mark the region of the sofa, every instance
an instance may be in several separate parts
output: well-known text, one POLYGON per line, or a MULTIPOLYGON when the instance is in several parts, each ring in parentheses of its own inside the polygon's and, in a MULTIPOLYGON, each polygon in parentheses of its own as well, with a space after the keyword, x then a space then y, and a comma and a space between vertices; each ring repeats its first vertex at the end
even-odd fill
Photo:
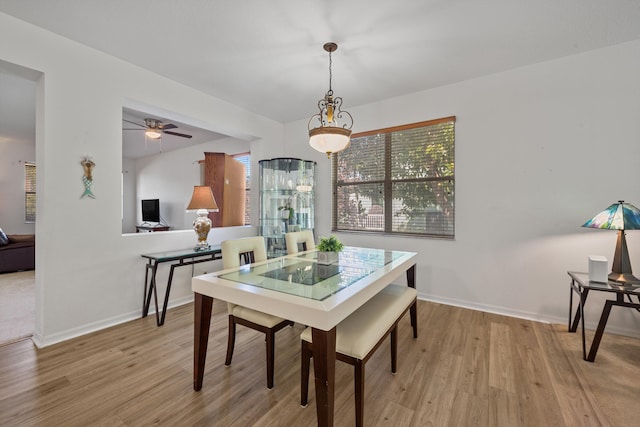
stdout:
POLYGON ((35 235, 31 234, 5 234, 0 228, 0 273, 3 273, 35 269, 35 235))

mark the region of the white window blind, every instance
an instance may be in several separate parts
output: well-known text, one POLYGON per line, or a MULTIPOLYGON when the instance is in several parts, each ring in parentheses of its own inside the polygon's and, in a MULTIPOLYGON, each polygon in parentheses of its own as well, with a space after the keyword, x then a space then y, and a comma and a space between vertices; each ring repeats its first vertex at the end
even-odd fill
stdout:
POLYGON ((25 162, 25 223, 35 223, 36 219, 36 167, 35 163, 29 162, 25 162))
POLYGON ((415 235, 450 238, 454 238, 454 192, 455 116, 435 120, 356 134, 352 136, 350 146, 342 152, 332 155, 333 208, 332 227, 333 231, 357 231, 415 235))

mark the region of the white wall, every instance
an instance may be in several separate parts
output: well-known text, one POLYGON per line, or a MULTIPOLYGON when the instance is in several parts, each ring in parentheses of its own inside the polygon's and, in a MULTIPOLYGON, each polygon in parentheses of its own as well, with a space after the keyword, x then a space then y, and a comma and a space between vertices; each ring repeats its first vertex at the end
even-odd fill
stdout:
MULTIPOLYGON (((349 245, 378 246, 419 252, 417 273, 420 298, 521 317, 561 323, 567 323, 569 288, 568 270, 587 271, 587 255, 605 255, 612 262, 616 236, 615 232, 580 228, 582 223, 621 198, 640 207, 640 119, 640 42, 633 42, 468 81, 370 105, 351 107, 345 98, 345 107, 354 117, 354 132, 377 129, 448 116, 456 115, 456 237, 454 241, 432 239, 339 233, 339 238, 349 245)), ((308 148, 303 140, 307 124, 306 120, 287 124, 285 128, 285 149, 318 161, 317 223, 319 236, 330 233, 330 162, 308 148)), ((612 311, 607 330, 640 336, 640 316, 631 310, 617 308, 612 311)), ((603 296, 592 293, 589 297, 586 318, 590 327, 595 327, 602 309, 603 296)), ((627 235, 632 264, 640 275, 640 232, 629 231, 627 235)))
MULTIPOLYGON (((262 154, 264 144, 277 151, 281 149, 283 125, 232 105, 54 34, 0 13, 0 39, 12 42, 0 44, 0 60, 44 73, 36 87, 36 159, 38 175, 38 217, 36 227, 36 331, 34 339, 38 345, 45 345, 140 316, 144 275, 144 262, 140 254, 192 246, 195 238, 192 230, 122 235, 121 192, 122 148, 121 132, 122 108, 126 100, 136 100, 142 104, 181 114, 181 122, 195 125, 250 142, 252 152, 262 154), (81 158, 90 155, 96 164, 93 173, 95 199, 80 199, 83 190, 81 158)), ((171 303, 183 302, 190 298, 190 268, 175 277, 171 303)), ((222 239, 256 233, 252 226, 212 230, 209 240, 215 244, 222 239)), ((165 279, 168 268, 160 272, 165 279)))
POLYGON ((122 190, 122 233, 135 233, 138 222, 137 204, 139 204, 136 191, 137 174, 136 165, 136 161, 133 159, 123 158, 122 171, 122 177, 123 183, 122 190))
POLYGON ((32 223, 25 223, 25 189, 24 185, 25 171, 25 162, 35 162, 35 117, 32 112, 30 117, 25 117, 25 111, 33 112, 36 98, 36 87, 35 82, 26 78, 2 72, 2 67, 0 67, 0 226, 6 234, 34 234, 36 225, 32 223), (7 101, 15 98, 15 94, 25 94, 24 99, 18 106, 7 101), (9 134, 9 129, 16 129, 16 124, 21 124, 13 134, 9 134))

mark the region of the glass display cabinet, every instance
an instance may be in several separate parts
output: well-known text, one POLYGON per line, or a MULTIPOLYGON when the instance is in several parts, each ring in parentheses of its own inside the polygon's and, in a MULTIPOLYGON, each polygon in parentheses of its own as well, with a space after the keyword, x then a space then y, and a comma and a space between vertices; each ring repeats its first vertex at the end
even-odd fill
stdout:
POLYGON ((259 161, 260 181, 260 211, 259 232, 266 239, 267 253, 269 258, 280 256, 286 254, 285 232, 314 229, 315 193, 315 170, 316 162, 292 158, 275 158, 259 161))

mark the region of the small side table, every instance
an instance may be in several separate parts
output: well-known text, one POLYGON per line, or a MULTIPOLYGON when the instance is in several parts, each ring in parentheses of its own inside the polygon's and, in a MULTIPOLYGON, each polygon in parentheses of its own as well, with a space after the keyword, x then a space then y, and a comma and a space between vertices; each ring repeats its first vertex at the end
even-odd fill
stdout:
POLYGON ((142 254, 141 256, 148 259, 145 272, 145 283, 142 313, 142 317, 147 317, 152 297, 153 294, 156 311, 156 316, 157 326, 161 326, 164 324, 172 281, 174 271, 175 267, 191 265, 199 263, 222 259, 221 245, 212 245, 208 248, 203 250, 197 250, 191 248, 180 250, 147 254, 142 254), (158 307, 156 276, 157 270, 160 263, 178 261, 171 265, 165 295, 161 316, 158 307), (149 272, 151 269, 151 275, 149 281, 149 272))
POLYGON ((581 323, 582 335, 582 339, 583 359, 590 362, 594 362, 609 315, 613 306, 632 308, 640 311, 640 283, 629 283, 625 284, 612 281, 606 283, 594 282, 589 281, 589 277, 588 273, 584 273, 568 271, 571 281, 568 332, 576 332, 579 322, 581 323), (597 291, 606 292, 610 294, 615 294, 615 299, 607 299, 604 306, 590 349, 589 354, 586 353, 586 345, 584 323, 584 306, 590 290, 597 291), (575 315, 573 315, 573 292, 578 294, 580 298, 575 315), (634 302, 632 298, 634 294, 639 302, 634 302), (626 296, 628 301, 624 301, 626 296))

